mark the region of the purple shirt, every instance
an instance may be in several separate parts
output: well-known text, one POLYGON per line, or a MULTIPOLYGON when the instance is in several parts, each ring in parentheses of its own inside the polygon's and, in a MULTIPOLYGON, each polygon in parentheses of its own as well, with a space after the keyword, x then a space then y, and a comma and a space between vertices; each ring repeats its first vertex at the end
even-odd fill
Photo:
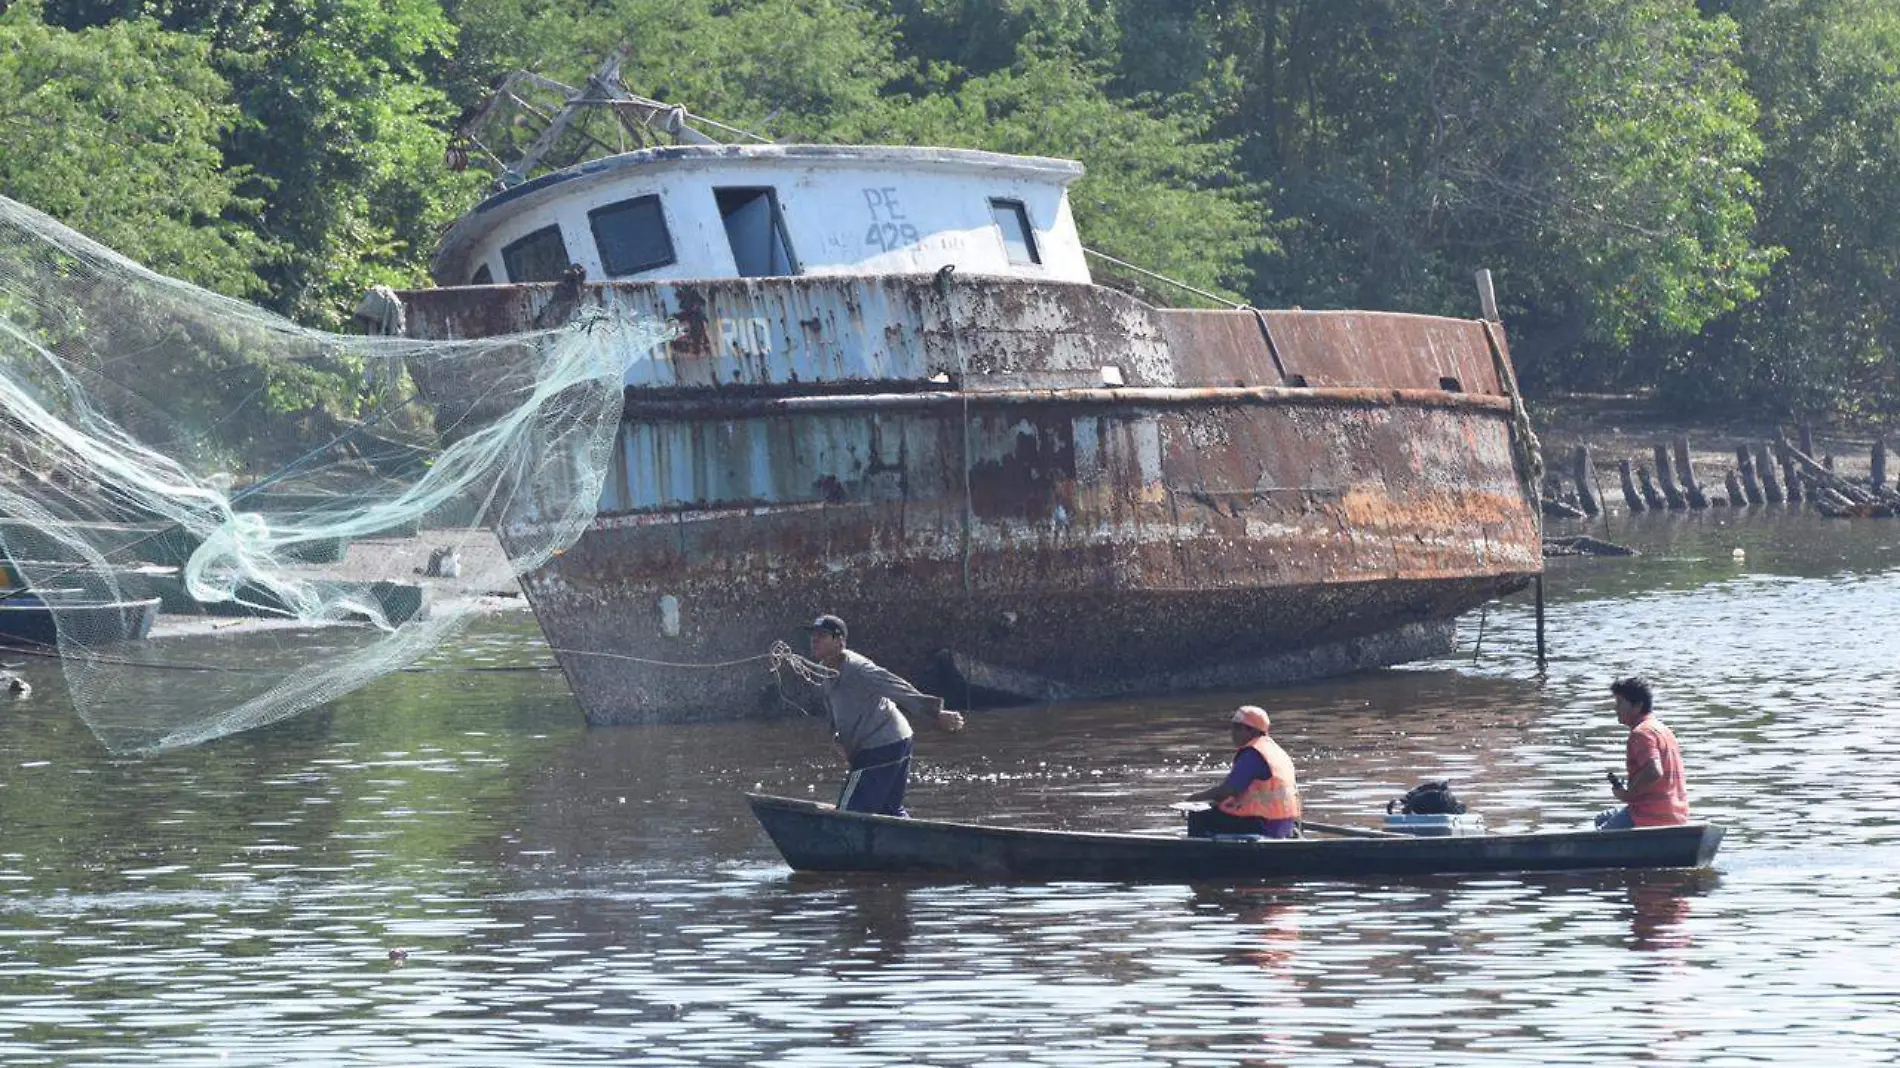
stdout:
POLYGON ((1271 778, 1270 767, 1264 757, 1251 746, 1240 750, 1236 756, 1233 766, 1223 783, 1225 788, 1236 793, 1244 792, 1255 780, 1266 780, 1271 778))

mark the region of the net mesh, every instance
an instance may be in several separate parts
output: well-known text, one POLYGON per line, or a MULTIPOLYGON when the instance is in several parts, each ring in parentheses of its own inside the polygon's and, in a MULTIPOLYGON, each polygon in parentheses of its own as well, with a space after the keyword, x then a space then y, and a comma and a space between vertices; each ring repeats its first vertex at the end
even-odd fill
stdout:
POLYGON ((595 318, 551 330, 454 342, 322 333, 145 269, 25 206, 0 197, 0 552, 0 636, 18 653, 59 659, 76 712, 112 751, 157 752, 268 724, 326 702, 427 653, 485 607, 481 591, 514 589, 514 580, 573 542, 594 515, 619 421, 626 365, 668 337, 661 323, 595 318), (430 407, 414 385, 433 376, 459 383, 453 408, 430 407), (417 580, 418 569, 454 578, 444 589, 417 580), (233 659, 228 643, 241 631, 243 655, 233 659))

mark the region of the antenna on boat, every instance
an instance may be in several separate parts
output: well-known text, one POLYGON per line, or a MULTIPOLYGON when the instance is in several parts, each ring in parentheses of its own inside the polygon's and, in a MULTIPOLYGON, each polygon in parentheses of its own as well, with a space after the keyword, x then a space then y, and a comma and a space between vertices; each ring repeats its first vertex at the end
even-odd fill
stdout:
POLYGON ((448 152, 448 166, 459 171, 467 166, 470 148, 480 151, 496 171, 494 187, 498 191, 522 184, 539 172, 571 166, 588 158, 665 144, 720 144, 693 124, 702 124, 769 144, 770 139, 691 114, 682 106, 669 104, 632 93, 621 78, 620 69, 630 50, 624 45, 608 56, 580 90, 528 70, 513 71, 499 84, 482 108, 458 127, 448 152), (532 140, 517 150, 506 142, 537 124, 532 140), (603 112, 612 116, 613 125, 604 129, 589 119, 603 112))

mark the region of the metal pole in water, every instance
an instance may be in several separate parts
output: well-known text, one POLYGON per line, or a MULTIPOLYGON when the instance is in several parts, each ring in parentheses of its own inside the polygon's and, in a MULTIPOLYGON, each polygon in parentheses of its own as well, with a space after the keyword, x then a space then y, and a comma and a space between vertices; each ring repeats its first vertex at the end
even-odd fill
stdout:
POLYGON ((1545 630, 1545 604, 1543 575, 1541 573, 1535 579, 1536 654, 1538 667, 1541 673, 1545 668, 1547 652, 1545 630))

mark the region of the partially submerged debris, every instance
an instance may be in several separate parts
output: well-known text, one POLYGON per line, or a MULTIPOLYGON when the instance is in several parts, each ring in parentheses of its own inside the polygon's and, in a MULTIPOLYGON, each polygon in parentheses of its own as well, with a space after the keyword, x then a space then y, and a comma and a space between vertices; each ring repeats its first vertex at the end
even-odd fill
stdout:
POLYGON ((1580 535, 1567 537, 1545 538, 1543 545, 1543 557, 1589 556, 1604 556, 1627 557, 1641 554, 1633 548, 1587 536, 1580 535))

